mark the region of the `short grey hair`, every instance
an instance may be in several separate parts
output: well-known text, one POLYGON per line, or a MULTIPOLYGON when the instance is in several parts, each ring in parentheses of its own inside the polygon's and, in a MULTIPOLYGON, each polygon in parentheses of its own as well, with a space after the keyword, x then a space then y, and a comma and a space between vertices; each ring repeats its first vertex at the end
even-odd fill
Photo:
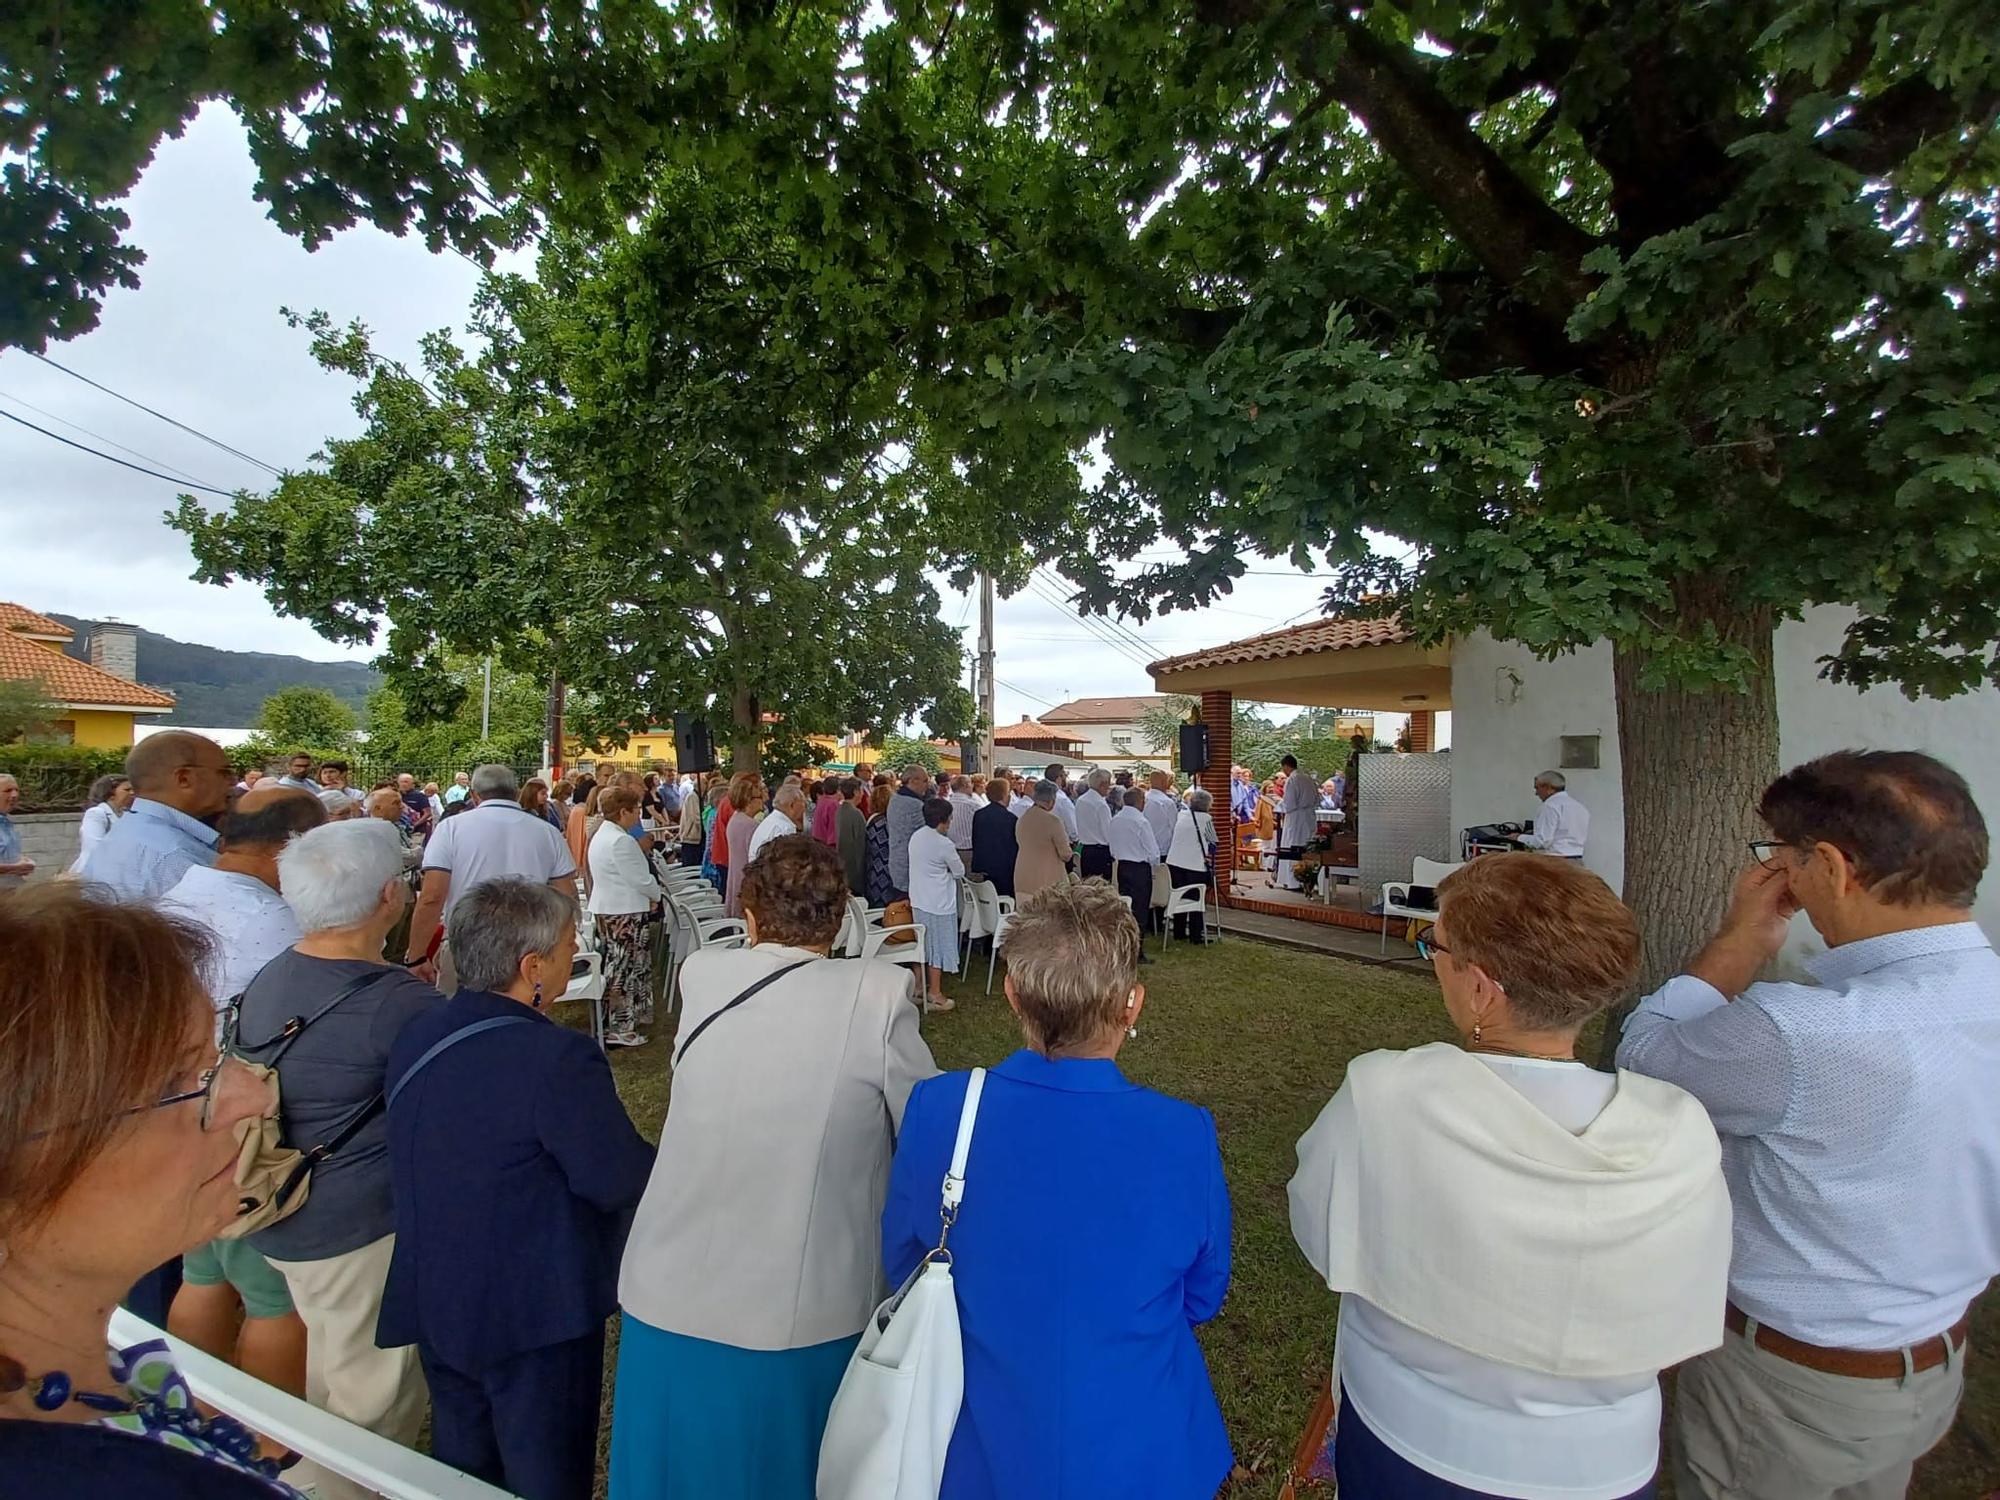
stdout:
POLYGON ((803 811, 808 803, 802 786, 788 782, 781 785, 773 800, 773 806, 778 808, 793 807, 803 811))
MULTIPOLYGON (((16 777, 10 773, 0 772, 0 784, 10 785, 18 787, 19 784, 16 777)), ((121 776, 115 779, 121 781, 128 779, 121 776)))
POLYGON ((1566 790, 1566 779, 1562 772, 1554 769, 1544 771, 1536 776, 1535 781, 1536 785, 1546 785, 1558 791, 1566 790))
POLYGON ((1125 788, 1114 785, 1102 792, 1108 807, 1114 814, 1122 809, 1125 801, 1125 788))
POLYGON ((496 762, 478 766, 471 775, 470 792, 481 799, 496 798, 507 800, 518 800, 520 791, 519 779, 512 768, 496 762))
POLYGON ((913 762, 905 765, 901 770, 899 779, 906 784, 920 774, 928 775, 928 769, 921 764, 913 762))
POLYGON ((397 830, 382 819, 330 821, 290 841, 277 855, 280 891, 306 934, 355 926, 373 914, 381 902, 383 888, 403 873, 403 845, 397 830))
POLYGON ((1193 812, 1206 813, 1210 811, 1213 805, 1213 795, 1205 789, 1197 787, 1192 792, 1189 798, 1189 807, 1193 812))
POLYGON ((1089 772, 1086 778, 1087 785, 1101 794, 1112 784, 1112 775, 1107 769, 1099 768, 1089 772))
POLYGON ((346 817, 352 806, 351 800, 343 790, 333 789, 326 789, 317 794, 329 817, 346 817))
MULTIPOLYGON (((531 954, 547 956, 577 920, 575 897, 542 883, 512 876, 481 881, 459 897, 447 925, 447 938, 459 984, 466 989, 497 991, 506 989, 518 976, 522 959, 531 954)), ((563 976, 563 989, 567 988, 569 976, 563 976)))
POLYGON ((1053 781, 1041 780, 1036 783, 1032 796, 1036 805, 1042 807, 1054 807, 1059 789, 1053 781))

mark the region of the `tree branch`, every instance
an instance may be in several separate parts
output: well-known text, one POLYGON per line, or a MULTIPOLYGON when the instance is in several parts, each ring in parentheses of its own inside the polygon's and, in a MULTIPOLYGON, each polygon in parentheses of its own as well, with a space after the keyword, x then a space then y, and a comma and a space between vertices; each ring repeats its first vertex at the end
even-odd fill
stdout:
POLYGON ((1849 117, 1823 136, 1818 146, 1826 155, 1870 177, 1884 176, 1895 169, 1929 139, 1982 119, 2000 107, 2000 89, 1986 88, 1964 102, 1917 74, 1891 85, 1857 105, 1849 117))

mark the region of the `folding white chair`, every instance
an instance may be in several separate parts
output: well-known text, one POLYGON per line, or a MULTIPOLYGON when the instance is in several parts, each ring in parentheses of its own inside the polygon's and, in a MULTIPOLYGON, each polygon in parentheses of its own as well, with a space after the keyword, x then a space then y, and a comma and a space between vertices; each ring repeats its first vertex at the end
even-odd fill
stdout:
POLYGON ((993 982, 997 952, 1016 906, 1015 898, 996 894, 992 898, 995 904, 989 959, 989 968, 985 993, 990 996, 993 982))
POLYGON ((741 947, 747 942, 747 924, 741 919, 722 916, 719 910, 712 917, 707 911, 689 907, 670 896, 667 905, 671 925, 669 970, 665 999, 670 1013, 679 1007, 681 973, 688 955, 708 947, 741 947))
POLYGON ((1435 887, 1461 866, 1463 862, 1441 862, 1418 856, 1413 862, 1412 879, 1407 882, 1384 882, 1381 895, 1382 924, 1379 951, 1386 953, 1387 935, 1391 918, 1412 919, 1434 922, 1438 914, 1435 907, 1410 906, 1409 893, 1413 886, 1435 887))
POLYGON ((602 956, 596 951, 585 951, 580 948, 573 962, 569 985, 554 1003, 585 1003, 589 1005, 592 1037, 602 1049, 604 1043, 605 1021, 604 1005, 605 983, 602 971, 602 956))
POLYGON ((1172 919, 1177 916, 1198 915, 1204 917, 1204 933, 1207 927, 1207 902, 1208 886, 1204 884, 1189 884, 1171 890, 1165 911, 1162 950, 1172 941, 1172 919))

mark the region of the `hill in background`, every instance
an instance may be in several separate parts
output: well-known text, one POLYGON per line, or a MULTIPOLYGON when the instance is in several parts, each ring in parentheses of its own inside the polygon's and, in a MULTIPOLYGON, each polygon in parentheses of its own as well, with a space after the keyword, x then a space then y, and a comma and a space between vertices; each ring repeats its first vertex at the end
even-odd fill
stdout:
MULTIPOLYGON (((380 683, 379 675, 364 664, 353 662, 320 662, 289 655, 234 651, 181 641, 141 628, 138 632, 138 676, 142 683, 176 694, 177 707, 171 714, 147 722, 214 728, 248 728, 267 695, 285 686, 302 685, 327 688, 364 719, 366 698, 380 683)), ((65 649, 69 655, 87 661, 90 622, 63 614, 50 614, 77 634, 65 649)))

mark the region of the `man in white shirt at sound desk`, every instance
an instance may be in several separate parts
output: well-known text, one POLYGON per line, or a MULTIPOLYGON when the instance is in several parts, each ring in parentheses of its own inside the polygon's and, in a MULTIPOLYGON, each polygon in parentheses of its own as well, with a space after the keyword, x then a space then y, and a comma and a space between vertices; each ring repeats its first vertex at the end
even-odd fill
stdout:
POLYGON ((1703 1102, 1718 1133, 1735 1216, 1725 1343, 1682 1366, 1667 1454, 1680 1500, 1896 1500, 1906 1494, 1914 1463, 1949 1431, 1963 1394, 1968 1310, 2000 1265, 2000 960, 1969 912, 1988 859, 1988 830, 1963 778, 1928 754, 1845 751, 1798 766, 1768 787, 1758 810, 1772 837, 1757 842, 1716 938, 1627 1020, 1618 1066, 1675 1083, 1703 1102), (1829 949, 1805 965, 1814 983, 1756 981, 1802 909, 1829 949))
POLYGON ((1582 860, 1591 818, 1588 809, 1566 791, 1566 779, 1560 771, 1548 770, 1537 776, 1534 784, 1535 794, 1542 802, 1532 831, 1518 836, 1514 841, 1524 848, 1548 853, 1558 857, 1582 860))

